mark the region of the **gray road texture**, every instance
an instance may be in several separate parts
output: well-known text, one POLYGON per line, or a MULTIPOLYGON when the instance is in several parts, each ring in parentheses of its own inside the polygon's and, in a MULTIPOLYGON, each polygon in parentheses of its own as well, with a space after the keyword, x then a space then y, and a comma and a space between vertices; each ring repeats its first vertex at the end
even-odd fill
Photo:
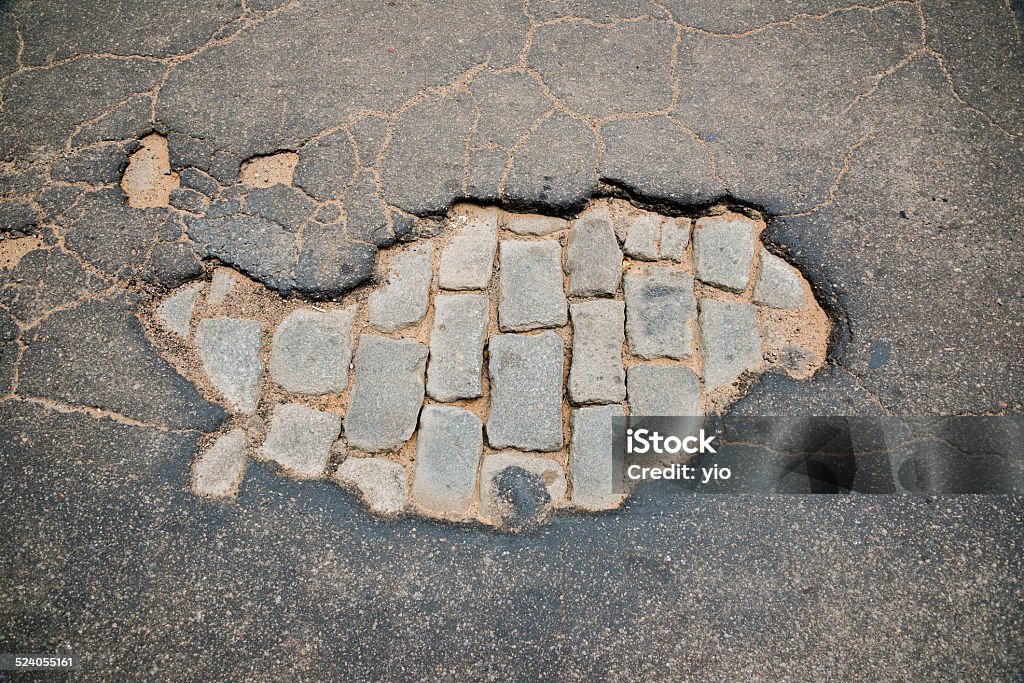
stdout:
POLYGON ((1024 669, 1020 540, 1024 510, 1020 498, 688 498, 642 493, 621 513, 563 518, 519 537, 418 521, 376 522, 332 484, 292 483, 254 465, 235 504, 201 504, 187 492, 187 466, 199 435, 217 429, 226 416, 155 355, 133 311, 222 260, 288 295, 328 299, 373 278, 376 250, 409 238, 413 218, 440 214, 460 197, 568 215, 597 193, 618 193, 668 211, 736 200, 769 212, 768 241, 809 276, 838 327, 829 367, 807 384, 766 375, 741 407, 747 411, 873 414, 998 414, 1024 411, 1024 238, 1023 6, 1019 1, 721 2, 552 1, 469 3, 278 1, 0 2, 0 229, 40 243, 0 274, 0 651, 73 651, 86 657, 78 679, 675 680, 1020 680, 1024 669), (173 168, 195 193, 175 199, 176 208, 129 208, 117 182, 140 137, 155 131, 167 137, 173 168), (249 193, 238 182, 244 160, 283 150, 299 152, 299 192, 249 193))

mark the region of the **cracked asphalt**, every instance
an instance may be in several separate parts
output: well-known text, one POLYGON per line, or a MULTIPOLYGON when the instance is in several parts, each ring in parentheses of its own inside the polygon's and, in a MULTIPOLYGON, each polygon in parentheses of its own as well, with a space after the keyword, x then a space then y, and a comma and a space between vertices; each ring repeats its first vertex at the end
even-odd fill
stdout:
POLYGON ((286 295, 330 299, 374 278, 377 251, 416 238, 455 201, 468 200, 570 216, 594 196, 620 196, 670 213, 739 201, 771 216, 764 238, 807 276, 837 328, 827 367, 806 383, 766 374, 736 408, 749 412, 873 415, 1020 414, 1024 409, 1024 188, 1023 5, 1017 0, 745 3, 534 0, 485 4, 299 0, 62 3, 15 0, 0 4, 0 506, 0 652, 75 653, 84 657, 74 679, 639 680, 1020 680, 1024 672, 1021 496, 902 497, 680 496, 645 487, 618 513, 560 516, 541 529, 517 535, 418 520, 378 521, 332 483, 292 482, 254 463, 233 504, 201 502, 188 491, 188 465, 202 436, 218 429, 227 416, 158 356, 135 312, 184 282, 207 277, 220 260, 286 295), (166 207, 133 208, 119 185, 130 156, 151 132, 166 138, 171 170, 181 185, 166 207), (298 154, 295 191, 258 193, 243 183, 245 161, 284 151, 298 154))

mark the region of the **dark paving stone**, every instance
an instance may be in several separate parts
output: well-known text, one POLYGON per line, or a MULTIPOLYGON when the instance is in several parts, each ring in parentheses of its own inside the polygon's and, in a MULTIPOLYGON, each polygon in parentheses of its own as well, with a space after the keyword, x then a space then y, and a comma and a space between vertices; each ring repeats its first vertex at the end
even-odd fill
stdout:
POLYGON ((48 398, 66 403, 111 411, 132 419, 177 429, 215 430, 227 416, 224 410, 202 398, 194 386, 178 375, 168 363, 158 356, 146 338, 143 328, 132 312, 133 305, 123 298, 89 300, 75 307, 53 313, 33 331, 19 367, 19 396, 48 398))
POLYGON ((477 146, 497 145, 507 149, 512 148, 520 136, 544 113, 552 109, 554 104, 544 93, 542 86, 527 73, 493 73, 484 71, 472 81, 470 88, 480 113, 474 132, 474 141, 477 146))
POLYGON ((42 207, 44 218, 47 222, 52 221, 65 211, 70 208, 84 191, 82 187, 70 185, 62 185, 50 184, 36 196, 36 203, 42 207))
POLYGON ((34 234, 39 223, 40 218, 39 213, 30 201, 18 199, 0 201, 0 233, 9 234, 16 237, 34 234))
POLYGON ((378 193, 375 177, 371 172, 364 172, 359 174, 344 196, 344 204, 347 221, 347 233, 350 238, 372 244, 379 247, 389 246, 396 241, 388 228, 388 218, 378 193))
POLYGON ((154 246, 146 267, 143 271, 142 276, 145 280, 158 284, 168 289, 172 289, 178 286, 203 275, 204 271, 202 264, 191 245, 187 243, 177 242, 160 242, 154 246))
MULTIPOLYGON (((429 85, 443 85, 477 64, 505 65, 517 61, 529 23, 518 0, 502 0, 486 7, 452 3, 430 3, 409 7, 362 0, 354 5, 341 6, 327 0, 314 0, 296 5, 250 29, 229 44, 210 49, 174 69, 158 100, 157 117, 171 129, 183 132, 201 131, 220 148, 232 150, 244 157, 297 146, 315 134, 341 122, 347 114, 363 109, 391 111, 429 85), (456 26, 459 39, 447 41, 444 50, 438 49, 438 37, 449 35, 456 26), (269 65, 254 70, 253 64, 269 65)), ((429 151, 425 139, 420 152, 429 151)))
POLYGON ((356 166, 355 152, 348 136, 344 131, 339 131, 320 138, 299 149, 299 161, 294 172, 294 183, 315 198, 323 201, 337 197, 346 185, 351 182, 356 166))
POLYGON ((686 36, 679 48, 679 75, 683 90, 673 115, 712 145, 719 171, 732 195, 775 212, 805 211, 825 199, 850 147, 870 129, 858 112, 843 113, 856 96, 868 90, 878 74, 898 64, 920 41, 920 22, 912 6, 900 4, 872 13, 860 10, 842 13, 823 20, 800 20, 794 25, 783 25, 739 39, 686 36), (835 54, 857 53, 856 59, 836 59, 835 54))
POLYGON ((58 249, 45 250, 41 249, 32 251, 22 257, 13 269, 0 271, 0 303, 11 313, 24 323, 33 321, 55 307, 66 305, 109 285, 85 270, 78 260, 71 255, 58 249))
POLYGON ((18 69, 18 52, 20 48, 17 27, 14 16, 9 12, 0 13, 0 77, 4 77, 18 69))
POLYGON ((450 96, 426 98, 407 110, 394 125, 393 135, 380 166, 381 179, 385 201, 413 214, 442 213, 462 190, 463 162, 465 151, 465 141, 473 122, 472 100, 467 93, 456 93, 450 96))
POLYGON ((0 341, 5 342, 14 340, 19 334, 19 328, 16 319, 9 313, 0 309, 0 341))
POLYGON ((151 89, 158 81, 164 68, 162 64, 140 59, 112 59, 85 57, 42 70, 25 72, 13 76, 1 86, 4 105, 3 123, 16 133, 14 139, 3 141, 2 154, 6 157, 16 156, 32 160, 45 158, 57 152, 79 124, 98 116, 106 110, 134 94, 151 89))
POLYGON ((525 470, 519 467, 513 466, 504 469, 493 480, 495 504, 499 526, 512 531, 524 531, 535 527, 545 520, 551 501, 546 485, 540 475, 525 470))
POLYGON ((241 167, 243 160, 243 156, 224 150, 218 150, 211 155, 209 166, 209 171, 212 176, 221 183, 226 185, 236 183, 241 179, 241 167))
POLYGON ((375 115, 368 115, 360 118, 351 125, 351 132, 359 151, 360 160, 364 166, 374 164, 382 148, 387 133, 388 123, 386 119, 375 115))
POLYGON ((123 192, 118 188, 101 190, 89 193, 79 201, 74 210, 75 215, 66 231, 65 246, 102 272, 115 276, 134 269, 144 261, 149 247, 154 241, 157 231, 166 218, 167 209, 138 209, 128 206, 123 192))
POLYGON ((217 195, 219 189, 216 181, 210 176, 201 170, 194 168, 184 168, 179 175, 180 186, 186 188, 193 189, 201 193, 211 199, 217 195))
POLYGON ((179 170, 192 167, 205 171, 210 171, 211 162, 215 149, 212 142, 177 132, 171 131, 167 135, 169 161, 172 169, 179 170))
POLYGON ((171 207, 194 214, 204 214, 207 207, 208 201, 204 195, 192 189, 178 187, 171 190, 168 201, 171 207))
POLYGON ((887 414, 885 410, 870 393, 859 385, 855 377, 840 367, 829 365, 809 381, 798 381, 781 374, 765 373, 746 395, 732 407, 730 414, 744 416, 767 416, 800 415, 823 416, 835 415, 878 416, 887 414))
POLYGON ((534 33, 528 64, 537 70, 556 96, 577 112, 588 116, 599 117, 632 112, 664 111, 671 103, 673 86, 672 71, 672 50, 676 35, 676 29, 668 23, 639 22, 597 27, 583 22, 564 22, 541 27, 534 33))
POLYGON ((497 203, 501 197, 501 181, 509 159, 508 153, 500 150, 483 148, 471 152, 467 172, 466 190, 468 195, 483 203, 497 203))
POLYGON ((25 42, 23 59, 26 64, 39 65, 79 54, 102 53, 125 55, 142 55, 160 57, 191 52, 207 41, 217 28, 241 13, 242 3, 238 0, 228 0, 223 2, 189 4, 186 10, 179 6, 156 6, 144 0, 126 0, 116 5, 77 3, 64 7, 60 12, 39 12, 30 2, 16 2, 12 8, 20 23, 25 42))
POLYGON ((617 19, 647 17, 656 17, 661 18, 665 16, 665 12, 653 3, 633 0, 608 0, 598 3, 591 2, 587 0, 563 0, 556 3, 538 3, 535 7, 532 3, 530 8, 534 17, 542 21, 570 17, 588 19, 595 21, 609 21, 617 19))
POLYGON ((530 137, 523 148, 516 153, 505 191, 505 198, 514 204, 543 205, 555 210, 565 210, 581 206, 596 189, 597 179, 594 165, 598 147, 594 133, 585 123, 559 112, 546 119, 530 137))
POLYGON ((122 175, 128 163, 127 155, 120 145, 99 145, 84 149, 67 157, 58 159, 50 165, 50 176, 52 180, 72 183, 79 182, 94 184, 119 183, 122 175))
POLYGON ((262 218, 242 215, 212 218, 187 218, 190 237, 195 241, 197 252, 204 257, 212 257, 236 268, 268 286, 283 292, 290 290, 294 280, 293 271, 295 263, 295 236, 276 223, 262 218))
POLYGON ((736 34, 763 28, 779 22, 785 22, 802 14, 818 15, 839 10, 849 5, 839 0, 796 0, 782 4, 772 3, 762 3, 752 5, 744 0, 725 0, 711 4, 696 2, 692 0, 667 0, 663 5, 670 10, 677 22, 706 31, 723 34, 736 34))
POLYGON ((141 138, 152 129, 151 115, 152 99, 150 95, 144 94, 129 99, 111 111, 80 128, 72 137, 72 146, 79 147, 101 142, 141 138))
POLYGON ((30 168, 23 170, 16 170, 0 172, 0 195, 6 196, 11 195, 28 195, 40 190, 47 183, 46 171, 42 168, 30 168))
POLYGON ((7 394, 13 390, 17 367, 17 363, 20 353, 20 349, 18 344, 14 342, 4 342, 0 344, 0 392, 7 394))
POLYGON ((303 232, 303 247, 299 255, 295 271, 294 287, 299 291, 317 298, 334 298, 369 280, 373 273, 377 248, 371 245, 348 240, 341 232, 339 225, 309 224, 303 232))
POLYGON ((702 204, 710 202, 724 195, 724 188, 714 175, 707 149, 667 117, 658 116, 610 122, 600 129, 606 147, 601 162, 602 179, 627 188, 643 196, 671 201, 678 204, 702 204))
POLYGON ((299 190, 283 185, 277 184, 267 188, 253 188, 248 191, 245 200, 245 209, 246 213, 273 221, 290 232, 296 232, 309 217, 315 207, 315 202, 299 190))

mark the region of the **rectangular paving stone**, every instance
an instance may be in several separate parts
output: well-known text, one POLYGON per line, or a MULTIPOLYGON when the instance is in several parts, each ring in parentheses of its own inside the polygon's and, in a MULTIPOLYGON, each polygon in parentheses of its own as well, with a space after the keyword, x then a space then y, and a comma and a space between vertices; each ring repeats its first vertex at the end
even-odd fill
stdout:
POLYGON ((687 273, 659 266, 651 266, 645 271, 630 271, 624 277, 624 294, 626 310, 626 333, 631 351, 634 355, 647 359, 663 357, 681 359, 688 357, 693 351, 693 334, 691 323, 696 315, 696 302, 693 286, 693 277, 687 273))
POLYGON ((329 393, 340 393, 347 387, 349 366, 351 359, 351 329, 354 313, 350 310, 339 310, 323 312, 299 308, 287 316, 278 326, 273 336, 269 370, 273 381, 287 391, 315 395, 329 393))
POLYGON ((525 214, 501 212, 501 222, 504 229, 517 234, 526 235, 545 236, 566 229, 569 221, 557 217, 534 214, 525 214))
POLYGON ((679 366, 641 364, 630 367, 627 373, 628 398, 631 416, 703 416, 701 400, 701 387, 697 376, 690 368, 679 366))
POLYGON ((749 282, 751 262, 754 254, 755 242, 754 222, 737 214, 728 214, 724 216, 701 218, 697 220, 693 236, 694 246, 693 253, 695 276, 701 281, 731 291, 743 291, 749 282))
POLYGON ((464 205, 453 213, 452 223, 455 227, 455 234, 442 253, 439 266, 439 285, 442 289, 455 290, 485 289, 488 285, 493 271, 495 253, 497 246, 498 212, 496 207, 484 208, 464 205))
POLYGON ((705 389, 709 391, 733 383, 746 371, 760 369, 762 362, 762 344, 758 329, 755 306, 742 302, 729 302, 704 298, 701 302, 699 321, 701 334, 701 347, 703 358, 703 376, 705 389))
POLYGON ((502 331, 525 331, 539 328, 563 326, 567 321, 567 301, 564 293, 560 244, 555 240, 537 241, 502 240, 499 249, 499 302, 498 306, 499 326, 502 331))
POLYGON ((429 302, 429 294, 432 275, 433 245, 425 242, 413 246, 406 251, 396 254, 390 265, 389 272, 385 284, 379 289, 370 294, 367 305, 370 324, 384 332, 391 332, 420 322, 426 313, 429 302))
POLYGON ((628 224, 628 230, 623 246, 623 250, 628 256, 640 260, 653 261, 658 259, 658 248, 659 230, 662 218, 659 214, 646 213, 641 215, 630 217, 628 224))
POLYGON ((623 401, 626 395, 625 374, 622 363, 625 312, 623 302, 615 300, 596 300, 571 304, 571 313, 573 333, 572 357, 569 375, 568 391, 572 402, 577 405, 591 403, 614 403, 623 401))
POLYGON ((619 491, 621 482, 616 480, 613 456, 612 420, 616 417, 624 417, 624 411, 621 405, 607 405, 573 409, 571 417, 571 437, 569 451, 569 468, 572 485, 572 506, 587 509, 604 509, 616 507, 621 497, 619 491))
POLYGON ((475 494, 478 466, 483 448, 482 425, 478 417, 466 409, 450 406, 427 405, 422 411, 417 439, 417 457, 411 497, 418 506, 436 514, 461 518, 467 516, 475 494))
POLYGON ((475 294, 439 295, 434 297, 434 320, 431 334, 426 391, 433 399, 445 402, 479 397, 483 394, 482 379, 483 354, 489 315, 490 302, 487 296, 475 294))
POLYGON ((547 331, 536 335, 504 334, 493 335, 489 342, 489 370, 491 402, 487 423, 488 442, 492 448, 512 448, 535 451, 558 451, 563 445, 562 419, 563 341, 555 332, 547 331))
POLYGON ((276 462, 289 473, 300 478, 316 478, 323 475, 329 458, 331 447, 340 434, 341 419, 335 414, 309 408, 299 404, 290 403, 275 406, 272 414, 269 431, 260 451, 264 456, 276 462))
POLYGON ((566 272, 569 277, 569 296, 612 296, 617 292, 621 278, 623 257, 606 207, 603 212, 591 212, 575 221, 569 232, 566 250, 566 272))
POLYGON ((388 338, 365 334, 360 337, 355 356, 355 382, 344 424, 348 444, 353 448, 370 452, 394 451, 410 438, 415 428, 424 395, 424 374, 428 350, 424 344, 408 339, 393 340, 388 338))
POLYGON ((257 405, 263 368, 263 364, 260 358, 261 336, 261 325, 258 321, 228 318, 201 319, 196 332, 196 343, 205 372, 214 386, 234 408, 244 413, 252 413, 257 405))
POLYGON ((691 219, 683 217, 667 218, 663 221, 661 228, 661 235, 659 245, 659 258, 681 263, 690 240, 691 219))

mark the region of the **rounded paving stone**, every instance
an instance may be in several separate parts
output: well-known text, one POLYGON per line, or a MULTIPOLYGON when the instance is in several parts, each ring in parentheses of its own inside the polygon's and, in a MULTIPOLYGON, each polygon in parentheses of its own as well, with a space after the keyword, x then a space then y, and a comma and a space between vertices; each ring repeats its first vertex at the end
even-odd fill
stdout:
POLYGON ((324 312, 300 309, 293 312, 281 322, 273 336, 269 368, 272 380, 287 391, 305 394, 341 393, 348 385, 348 372, 351 356, 351 329, 354 313, 350 310, 324 312))

